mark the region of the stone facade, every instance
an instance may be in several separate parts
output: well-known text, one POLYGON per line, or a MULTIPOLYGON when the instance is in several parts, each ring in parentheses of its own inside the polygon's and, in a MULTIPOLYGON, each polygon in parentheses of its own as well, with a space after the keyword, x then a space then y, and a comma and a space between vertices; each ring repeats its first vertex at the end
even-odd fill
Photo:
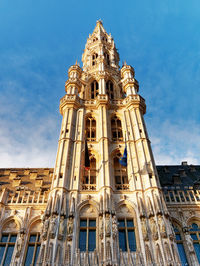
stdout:
POLYGON ((0 169, 0 178, 1 190, 0 201, 1 207, 0 212, 1 242, 0 258, 4 266, 8 260, 10 265, 152 265, 182 265, 177 244, 185 248, 188 265, 198 265, 197 251, 194 247, 190 232, 192 224, 198 225, 199 209, 199 193, 192 188, 193 198, 188 191, 188 202, 185 189, 180 186, 178 192, 174 185, 181 181, 181 173, 172 179, 172 183, 162 184, 165 177, 164 165, 156 168, 143 116, 146 110, 145 100, 138 94, 139 88, 133 68, 125 63, 120 70, 119 63, 119 56, 112 37, 106 33, 101 21, 98 21, 93 33, 88 38, 82 58, 83 68, 76 64, 70 67, 68 73, 68 79, 65 85, 66 95, 60 100, 60 111, 63 117, 58 145, 55 169, 0 169), (127 153, 127 166, 122 166, 119 161, 126 147, 127 153), (90 168, 85 167, 86 146, 89 150, 90 168), (181 241, 176 240, 180 234, 181 241), (9 249, 11 255, 8 259, 9 249), (176 229, 172 228, 173 223, 176 229))

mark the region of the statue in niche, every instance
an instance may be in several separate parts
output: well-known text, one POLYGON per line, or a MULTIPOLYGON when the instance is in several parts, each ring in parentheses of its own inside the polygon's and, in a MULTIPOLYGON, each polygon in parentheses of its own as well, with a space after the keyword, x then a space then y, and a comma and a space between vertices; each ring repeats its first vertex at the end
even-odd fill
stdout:
POLYGON ((144 241, 148 241, 149 240, 148 235, 147 229, 146 218, 142 217, 141 220, 141 224, 143 237, 144 241))
POLYGON ((47 220, 44 220, 43 229, 42 236, 43 240, 46 240, 47 239, 47 235, 49 224, 49 219, 45 219, 47 220))
POLYGON ((118 231, 118 227, 117 223, 118 225, 116 215, 114 215, 112 221, 112 226, 113 238, 115 239, 117 237, 118 231))
POLYGON ((103 221, 102 216, 100 216, 100 238, 103 239, 103 228, 104 230, 103 225, 104 224, 103 221))
POLYGON ((158 230, 156 224, 156 223, 153 217, 152 216, 150 220, 150 224, 152 235, 154 240, 158 240, 158 230))
POLYGON ((20 235, 17 241, 16 248, 17 250, 16 255, 17 259, 20 255, 23 247, 24 241, 24 232, 20 232, 20 235))
POLYGON ((71 201, 70 208, 70 212, 72 215, 75 211, 75 199, 72 194, 71 201))
POLYGON ((160 231, 162 237, 165 238, 167 237, 167 235, 165 223, 161 215, 159 215, 158 218, 158 223, 160 231))
POLYGON ((109 213, 106 213, 105 224, 105 232, 107 237, 109 237, 111 233, 111 230, 110 217, 109 213))
POLYGON ((65 230, 65 221, 64 216, 61 216, 60 219, 59 231, 58 235, 58 239, 61 240, 63 239, 65 230))
POLYGON ((73 218, 71 215, 68 219, 67 228, 67 234, 68 240, 72 240, 73 228, 73 218))
POLYGON ((50 230, 49 228, 50 232, 50 236, 51 238, 55 238, 56 232, 56 225, 57 225, 56 221, 56 217, 54 214, 52 218, 51 217, 50 226, 50 230))
POLYGON ((185 234, 185 238, 189 252, 191 253, 195 252, 194 249, 192 237, 190 236, 189 232, 186 232, 185 234))

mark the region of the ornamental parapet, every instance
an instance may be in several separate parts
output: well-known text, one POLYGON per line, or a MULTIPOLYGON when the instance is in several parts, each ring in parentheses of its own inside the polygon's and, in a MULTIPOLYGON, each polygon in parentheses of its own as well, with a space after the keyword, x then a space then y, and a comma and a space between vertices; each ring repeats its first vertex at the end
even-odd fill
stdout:
POLYGON ((66 82, 65 84, 65 88, 66 92, 68 88, 70 86, 75 86, 80 89, 82 85, 79 79, 78 78, 74 78, 70 77, 66 82))
POLYGON ((66 94, 65 96, 61 98, 60 103, 60 113, 63 114, 63 108, 67 106, 70 107, 78 108, 80 105, 80 98, 76 95, 70 95, 66 94))
POLYGON ((191 204, 196 205, 200 205, 200 190, 195 190, 186 188, 180 189, 175 189, 163 188, 163 192, 165 200, 167 204, 167 205, 182 204, 187 204, 185 205, 191 204))

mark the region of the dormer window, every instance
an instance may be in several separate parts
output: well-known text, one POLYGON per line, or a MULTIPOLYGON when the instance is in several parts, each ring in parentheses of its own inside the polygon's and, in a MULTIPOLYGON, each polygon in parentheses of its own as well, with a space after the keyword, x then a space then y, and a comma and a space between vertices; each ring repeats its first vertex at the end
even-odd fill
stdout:
POLYGON ((96 53, 95 52, 92 56, 92 64, 93 66, 97 64, 97 62, 98 54, 96 53))

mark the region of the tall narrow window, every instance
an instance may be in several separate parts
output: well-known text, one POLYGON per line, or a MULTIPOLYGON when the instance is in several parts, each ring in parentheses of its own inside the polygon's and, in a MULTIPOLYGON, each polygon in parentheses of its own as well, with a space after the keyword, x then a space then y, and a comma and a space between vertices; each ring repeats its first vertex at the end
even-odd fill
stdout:
POLYGON ((91 99, 95 99, 99 93, 99 88, 98 83, 96 80, 92 82, 91 85, 91 99))
POLYGON ((108 53, 104 53, 104 57, 107 65, 110 65, 110 58, 108 53))
POLYGON ((17 237, 17 234, 7 233, 7 234, 2 233, 0 244, 0 265, 10 265, 10 264, 12 257, 17 237))
POLYGON ((79 245, 80 251, 94 251, 95 248, 96 250, 96 220, 94 219, 88 218, 86 219, 80 219, 80 224, 79 241, 79 245))
POLYGON ((95 118, 91 117, 93 116, 88 116, 90 117, 87 117, 86 122, 86 136, 88 141, 95 141, 96 139, 96 122, 95 118))
POLYGON ((110 99, 114 99, 114 91, 113 84, 110 80, 106 82, 106 93, 109 97, 110 99))
POLYGON ((197 258, 198 258, 199 264, 200 262, 200 229, 199 225, 198 225, 195 223, 193 223, 191 228, 190 230, 190 234, 193 240, 193 243, 197 258))
POLYGON ((28 244, 27 249, 25 262, 25 266, 33 265, 34 266, 36 265, 37 259, 39 254, 40 246, 40 234, 38 233, 31 233, 29 236, 28 244))
POLYGON ((122 219, 118 219, 119 239, 119 246, 122 251, 128 251, 128 250, 132 251, 136 251, 136 245, 135 230, 134 223, 133 219, 129 219, 126 218, 122 219))
POLYGON ((181 261, 182 265, 185 266, 189 265, 187 259, 184 247, 182 238, 180 233, 177 227, 174 227, 174 231, 176 236, 176 241, 178 249, 179 254, 181 261))
POLYGON ((90 157, 90 169, 88 170, 84 169, 84 173, 82 185, 82 190, 96 190, 96 159, 94 157, 90 157))
POLYGON ((125 166, 123 166, 119 163, 119 159, 121 156, 121 154, 119 153, 114 157, 113 162, 114 170, 115 182, 115 186, 117 190, 128 190, 129 188, 129 186, 127 174, 127 170, 125 166))
POLYGON ((112 116, 111 123, 112 139, 114 141, 122 141, 122 128, 120 119, 116 116, 114 116, 113 118, 112 116))
POLYGON ((96 53, 95 52, 92 56, 92 64, 93 66, 97 64, 97 62, 98 54, 96 53))

